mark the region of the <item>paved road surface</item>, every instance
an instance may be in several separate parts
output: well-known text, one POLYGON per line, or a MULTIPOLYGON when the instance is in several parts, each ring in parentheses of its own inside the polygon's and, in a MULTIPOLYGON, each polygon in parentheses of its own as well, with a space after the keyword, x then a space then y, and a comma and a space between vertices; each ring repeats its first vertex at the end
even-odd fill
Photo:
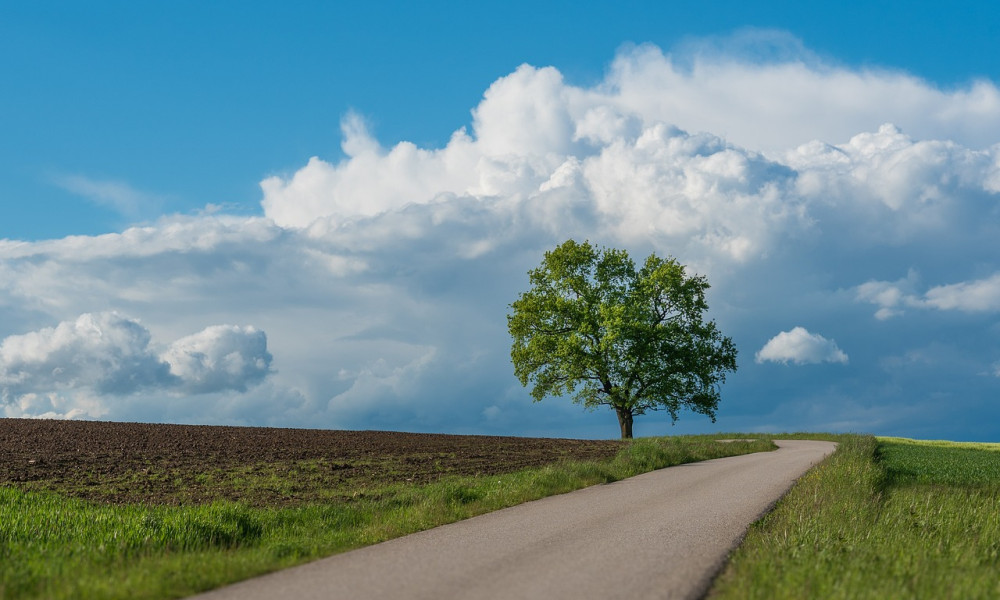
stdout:
POLYGON ((771 507, 803 473, 834 450, 835 443, 814 441, 778 441, 778 451, 706 461, 659 470, 614 483, 539 500, 335 556, 196 596, 197 600, 320 599, 528 599, 697 598, 702 596, 731 549, 739 543, 748 526, 771 507))

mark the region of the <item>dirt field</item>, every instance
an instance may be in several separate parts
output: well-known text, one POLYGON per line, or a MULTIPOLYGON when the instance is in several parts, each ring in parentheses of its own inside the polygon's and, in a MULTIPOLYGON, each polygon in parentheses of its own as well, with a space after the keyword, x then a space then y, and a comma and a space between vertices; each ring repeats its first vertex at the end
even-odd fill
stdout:
POLYGON ((0 485, 52 490, 73 496, 109 503, 138 502, 164 504, 206 503, 217 499, 240 500, 256 505, 291 505, 355 496, 372 486, 390 483, 424 483, 446 475, 496 474, 566 459, 590 460, 611 457, 622 447, 618 440, 579 440, 421 434, 374 431, 343 431, 13 419, 1 418, 0 423, 0 485))

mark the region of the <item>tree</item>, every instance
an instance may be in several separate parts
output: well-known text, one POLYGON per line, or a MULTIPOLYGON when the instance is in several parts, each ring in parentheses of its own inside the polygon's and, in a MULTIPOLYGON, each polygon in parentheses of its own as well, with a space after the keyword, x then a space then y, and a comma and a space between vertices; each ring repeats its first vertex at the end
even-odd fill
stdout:
POLYGON ((592 409, 606 404, 617 412, 622 438, 632 438, 633 417, 650 411, 667 410, 675 423, 682 407, 709 416, 713 422, 726 372, 735 371, 737 351, 731 339, 720 334, 714 322, 702 319, 706 309, 705 292, 710 286, 703 276, 685 276, 685 267, 672 258, 663 259, 652 253, 638 271, 625 250, 602 248, 569 240, 545 254, 541 265, 529 272, 531 288, 510 305, 508 327, 513 339, 511 354, 515 372, 522 385, 533 383, 531 394, 536 403, 549 395, 575 394, 573 401, 592 409))

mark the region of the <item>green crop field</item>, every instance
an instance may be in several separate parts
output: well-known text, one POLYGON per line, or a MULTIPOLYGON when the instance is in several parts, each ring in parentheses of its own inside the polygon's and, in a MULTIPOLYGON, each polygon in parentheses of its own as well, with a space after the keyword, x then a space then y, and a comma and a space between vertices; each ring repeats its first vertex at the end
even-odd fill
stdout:
POLYGON ((713 588, 710 598, 799 599, 803 598, 860 599, 924 598, 985 599, 1000 598, 1000 455, 1000 445, 933 442, 865 436, 842 436, 836 454, 802 478, 771 514, 754 525, 713 588))
POLYGON ((965 444, 938 441, 928 442, 919 442, 897 438, 879 438, 878 457, 885 465, 892 485, 915 484, 942 485, 966 487, 997 485, 1000 481, 1000 444, 965 444))

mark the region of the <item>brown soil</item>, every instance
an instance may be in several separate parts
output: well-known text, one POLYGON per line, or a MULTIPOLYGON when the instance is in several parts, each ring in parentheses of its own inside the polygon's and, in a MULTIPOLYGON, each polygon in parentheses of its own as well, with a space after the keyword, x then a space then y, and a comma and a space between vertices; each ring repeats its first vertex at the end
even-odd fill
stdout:
POLYGON ((612 457, 622 447, 620 441, 444 435, 373 431, 348 431, 14 419, 0 418, 0 485, 49 490, 97 501, 115 503, 193 504, 222 499, 243 501, 256 505, 290 505, 349 498, 386 483, 427 483, 446 475, 486 475, 503 473, 562 460, 594 460, 612 457))

